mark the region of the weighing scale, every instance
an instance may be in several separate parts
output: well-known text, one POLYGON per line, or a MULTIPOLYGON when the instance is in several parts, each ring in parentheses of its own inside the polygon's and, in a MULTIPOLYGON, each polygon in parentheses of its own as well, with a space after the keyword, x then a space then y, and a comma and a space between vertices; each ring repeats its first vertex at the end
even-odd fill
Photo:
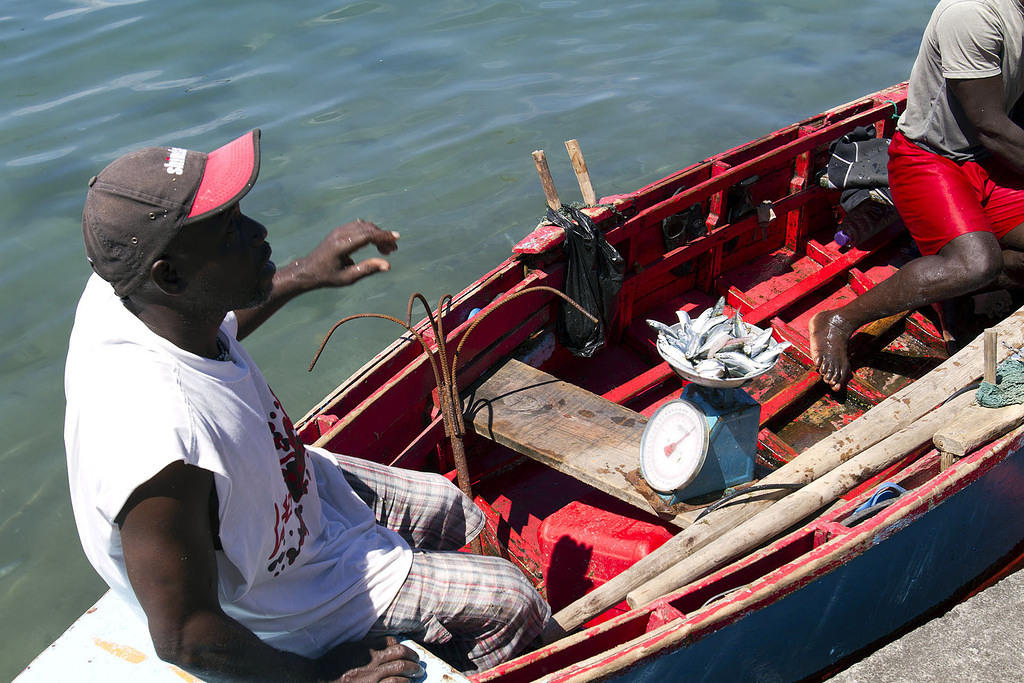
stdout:
POLYGON ((751 481, 753 474, 761 406, 739 386, 707 386, 694 381, 685 387, 680 398, 668 402, 658 408, 648 422, 641 439, 640 472, 653 490, 670 505, 751 481))

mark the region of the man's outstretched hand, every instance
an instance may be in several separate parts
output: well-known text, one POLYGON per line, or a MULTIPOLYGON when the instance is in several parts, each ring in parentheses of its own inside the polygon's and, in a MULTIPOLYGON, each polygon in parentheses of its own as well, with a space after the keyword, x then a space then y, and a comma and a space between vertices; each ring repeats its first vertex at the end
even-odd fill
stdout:
POLYGON ((236 311, 238 323, 238 340, 243 339, 260 325, 289 300, 302 293, 325 287, 340 287, 349 285, 369 275, 390 270, 390 264, 386 259, 376 256, 357 262, 353 260, 352 254, 361 248, 373 244, 381 255, 386 255, 397 250, 398 232, 383 230, 369 221, 358 219, 333 229, 311 253, 278 269, 274 276, 272 289, 266 301, 259 306, 236 311))
POLYGON ((403 683, 418 676, 421 671, 417 654, 411 649, 399 643, 397 639, 391 636, 380 638, 370 638, 354 643, 344 643, 334 648, 319 660, 325 679, 345 683, 403 683))
POLYGON ((373 244, 381 255, 386 255, 397 250, 398 232, 383 230, 369 221, 358 219, 333 229, 321 243, 306 257, 297 261, 295 265, 301 277, 309 278, 312 287, 345 286, 374 273, 390 270, 390 264, 386 259, 375 256, 356 262, 350 256, 362 247, 373 244))

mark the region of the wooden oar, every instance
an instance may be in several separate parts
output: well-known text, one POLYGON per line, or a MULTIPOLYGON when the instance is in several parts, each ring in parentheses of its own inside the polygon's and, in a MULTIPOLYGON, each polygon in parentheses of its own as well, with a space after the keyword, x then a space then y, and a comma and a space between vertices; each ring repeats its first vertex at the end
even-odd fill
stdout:
MULTIPOLYGON (((762 481, 767 484, 810 482, 924 415, 952 394, 980 377, 983 370, 982 349, 983 341, 980 337, 924 377, 892 395, 860 418, 829 435, 762 481)), ((754 500, 744 504, 724 508, 698 521, 620 574, 557 613, 553 618, 563 628, 570 631, 620 601, 630 592, 667 570, 687 556, 745 521, 772 504, 773 500, 754 500)), ((1008 345, 1018 347, 1024 344, 1024 307, 995 326, 1008 345)), ((1007 356, 1010 351, 1005 349, 999 353, 1007 356)))

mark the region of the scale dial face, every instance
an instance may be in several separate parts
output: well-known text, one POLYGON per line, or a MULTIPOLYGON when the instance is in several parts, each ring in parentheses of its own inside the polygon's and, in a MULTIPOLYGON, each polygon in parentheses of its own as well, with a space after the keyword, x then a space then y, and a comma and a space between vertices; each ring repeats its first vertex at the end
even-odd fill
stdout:
POLYGON ((706 417, 698 407, 689 401, 678 399, 662 405, 648 421, 641 439, 640 465, 643 477, 654 490, 663 493, 670 493, 686 486, 696 477, 704 463, 709 444, 709 431, 706 417))

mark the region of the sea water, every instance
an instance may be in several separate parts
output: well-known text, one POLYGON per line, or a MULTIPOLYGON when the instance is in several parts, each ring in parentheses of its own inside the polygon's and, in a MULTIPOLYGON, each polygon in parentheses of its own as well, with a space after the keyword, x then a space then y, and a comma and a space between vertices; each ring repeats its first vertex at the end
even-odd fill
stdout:
POLYGON ((89 273, 81 245, 80 216, 87 179, 118 155, 140 146, 168 143, 207 151, 257 126, 263 130, 262 175, 242 207, 267 225, 278 265, 305 253, 333 226, 360 216, 403 234, 390 271, 341 290, 315 292, 294 302, 245 342, 294 418, 396 336, 397 328, 378 320, 351 323, 341 330, 311 375, 304 370, 330 324, 351 313, 376 312, 403 316, 409 294, 419 290, 431 301, 458 291, 502 260, 544 213, 544 201, 530 153, 544 148, 563 201, 581 201, 562 143, 578 138, 599 196, 629 191, 729 147, 907 78, 934 0, 825 0, 545 1, 401 0, 266 2, 115 0, 7 0, 0 5, 0 284, 0 435, 0 679, 12 677, 98 598, 105 588, 83 557, 70 508, 62 438, 62 369, 77 298, 89 273))

